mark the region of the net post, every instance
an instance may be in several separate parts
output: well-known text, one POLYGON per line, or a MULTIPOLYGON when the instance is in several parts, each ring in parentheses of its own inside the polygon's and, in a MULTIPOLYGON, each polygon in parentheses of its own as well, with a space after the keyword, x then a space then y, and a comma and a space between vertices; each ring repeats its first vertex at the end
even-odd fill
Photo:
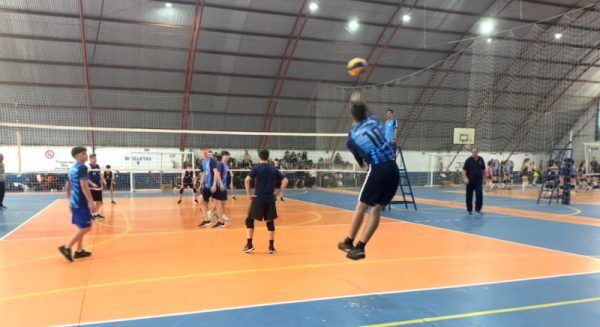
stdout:
POLYGON ((15 134, 17 145, 17 152, 18 168, 18 172, 21 173, 22 171, 22 161, 21 148, 22 142, 21 135, 19 130, 17 130, 16 129, 15 134))
POLYGON ((433 187, 434 169, 435 169, 434 160, 434 154, 430 154, 429 157, 430 155, 430 181, 429 186, 432 187, 433 187))
POLYGON ((130 171, 130 193, 134 193, 135 189, 134 180, 134 175, 133 171, 130 171))

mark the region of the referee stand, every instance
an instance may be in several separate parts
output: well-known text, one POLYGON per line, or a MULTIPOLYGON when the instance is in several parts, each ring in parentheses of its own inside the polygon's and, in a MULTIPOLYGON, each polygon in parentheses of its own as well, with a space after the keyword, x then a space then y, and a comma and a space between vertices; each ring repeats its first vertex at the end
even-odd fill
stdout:
POLYGON ((563 205, 564 204, 569 204, 570 200, 570 172, 571 164, 564 168, 565 160, 572 161, 573 153, 573 149, 569 147, 552 149, 547 165, 542 173, 542 179, 541 188, 538 196, 537 205, 544 199, 548 199, 548 206, 554 201, 558 203, 562 196, 563 205), (562 195, 560 194, 561 178, 566 176, 569 177, 564 179, 563 187, 563 191, 562 195), (554 163, 554 168, 549 164, 554 163))
POLYGON ((391 211, 391 204, 404 204, 405 208, 408 209, 411 203, 415 211, 417 208, 411 184, 402 151, 400 146, 397 146, 396 161, 399 167, 399 174, 400 178, 399 185, 400 192, 402 196, 402 200, 391 201, 388 206, 388 210, 391 211))

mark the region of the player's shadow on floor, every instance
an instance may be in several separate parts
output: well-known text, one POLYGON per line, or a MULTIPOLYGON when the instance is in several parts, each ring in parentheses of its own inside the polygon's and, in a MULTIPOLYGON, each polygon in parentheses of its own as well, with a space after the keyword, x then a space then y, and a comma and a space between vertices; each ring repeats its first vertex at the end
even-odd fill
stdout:
POLYGON ((455 224, 455 226, 459 227, 461 231, 475 231, 480 229, 487 223, 486 214, 479 215, 475 214, 471 215, 466 212, 455 224))

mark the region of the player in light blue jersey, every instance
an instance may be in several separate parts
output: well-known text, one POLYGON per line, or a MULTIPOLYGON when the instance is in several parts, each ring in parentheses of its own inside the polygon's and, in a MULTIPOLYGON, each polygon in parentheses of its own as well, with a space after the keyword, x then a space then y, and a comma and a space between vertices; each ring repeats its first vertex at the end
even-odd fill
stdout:
MULTIPOLYGON (((219 171, 217 165, 217 159, 209 153, 210 151, 206 148, 202 148, 203 158, 204 158, 201 163, 201 170, 200 185, 202 192, 203 201, 201 201, 201 205, 204 215, 205 215, 203 220, 199 225, 199 227, 207 227, 210 225, 212 216, 208 208, 208 204, 211 198, 218 200, 215 195, 222 183, 219 171)), ((217 228, 224 227, 222 215, 221 216, 217 210, 217 223, 213 227, 217 228)))
POLYGON ((398 121, 394 118, 394 114, 393 110, 387 110, 386 116, 387 118, 384 124, 384 129, 386 142, 390 144, 394 150, 394 154, 396 152, 397 144, 397 132, 399 128, 398 121))
POLYGON ((379 223, 381 210, 385 205, 389 204, 395 195, 399 184, 399 170, 394 157, 394 151, 390 145, 385 139, 384 133, 378 120, 374 117, 369 117, 366 105, 362 103, 354 103, 351 112, 355 124, 348 135, 347 146, 361 167, 366 163, 369 169, 359 195, 359 200, 353 218, 348 236, 344 241, 339 243, 338 247, 347 253, 347 258, 357 260, 365 258, 365 246, 376 230, 379 223), (371 219, 364 230, 358 243, 354 247, 354 240, 362 224, 365 214, 371 207, 371 219))

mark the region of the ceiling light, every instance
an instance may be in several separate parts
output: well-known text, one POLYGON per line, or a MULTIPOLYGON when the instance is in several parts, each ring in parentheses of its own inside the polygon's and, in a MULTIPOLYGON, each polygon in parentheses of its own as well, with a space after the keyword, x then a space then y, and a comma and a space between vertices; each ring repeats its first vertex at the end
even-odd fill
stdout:
POLYGON ((493 42, 492 41, 492 39, 491 38, 487 38, 486 42, 489 43, 493 42))
POLYGON ((492 33, 494 31, 495 23, 492 19, 486 19, 480 23, 480 33, 484 35, 488 35, 492 33))
POLYGON ((406 23, 409 22, 410 22, 411 18, 411 16, 407 14, 404 14, 402 17, 402 21, 406 23))
POLYGON ((559 39, 561 39, 563 35, 561 34, 563 33, 555 33, 554 36, 554 38, 558 40, 559 39))
POLYGON ((311 2, 309 5, 309 10, 312 12, 316 12, 319 8, 319 7, 318 3, 314 2, 311 2))
POLYGON ((165 7, 170 8, 173 6, 172 3, 168 2, 166 4, 165 2, 165 7))
POLYGON ((355 17, 348 22, 346 29, 350 32, 353 33, 357 31, 359 29, 360 25, 357 19, 355 17))

